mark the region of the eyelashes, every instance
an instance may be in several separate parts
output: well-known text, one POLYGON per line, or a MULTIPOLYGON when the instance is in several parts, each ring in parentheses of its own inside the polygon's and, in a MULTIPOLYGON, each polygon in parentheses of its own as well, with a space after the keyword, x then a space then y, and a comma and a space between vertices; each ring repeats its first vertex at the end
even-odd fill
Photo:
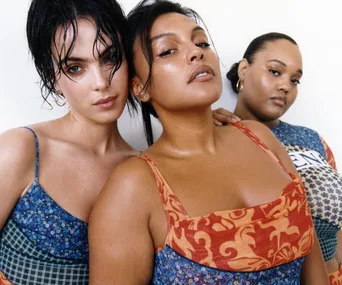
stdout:
MULTIPOLYGON (((269 71, 272 75, 277 77, 280 76, 281 76, 281 72, 280 72, 277 70, 273 69, 269 69, 269 71)), ((300 80, 293 78, 292 77, 291 82, 295 85, 296 85, 300 84, 300 80)))
MULTIPOLYGON (((175 52, 176 52, 177 49, 171 49, 173 48, 169 49, 168 49, 158 54, 158 57, 164 58, 168 56, 169 56, 175 52)), ((207 42, 202 42, 198 43, 195 43, 196 46, 202 48, 206 48, 210 47, 210 44, 207 42)))

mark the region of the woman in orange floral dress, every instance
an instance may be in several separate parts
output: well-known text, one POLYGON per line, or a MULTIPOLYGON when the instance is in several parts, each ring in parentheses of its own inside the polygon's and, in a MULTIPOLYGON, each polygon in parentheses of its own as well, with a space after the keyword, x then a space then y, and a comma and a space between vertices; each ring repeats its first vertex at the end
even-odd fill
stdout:
POLYGON ((89 228, 90 260, 90 285, 129 284, 200 284, 269 285, 296 284, 327 285, 328 281, 323 258, 317 241, 304 190, 291 160, 282 146, 266 126, 254 121, 246 121, 222 128, 214 127, 211 106, 221 96, 222 84, 219 62, 216 53, 211 49, 205 30, 194 20, 199 18, 195 12, 170 1, 143 1, 128 15, 128 59, 131 66, 131 90, 141 103, 147 133, 150 133, 150 114, 157 116, 162 123, 163 132, 160 138, 142 154, 128 160, 116 168, 102 191, 90 217, 89 228))

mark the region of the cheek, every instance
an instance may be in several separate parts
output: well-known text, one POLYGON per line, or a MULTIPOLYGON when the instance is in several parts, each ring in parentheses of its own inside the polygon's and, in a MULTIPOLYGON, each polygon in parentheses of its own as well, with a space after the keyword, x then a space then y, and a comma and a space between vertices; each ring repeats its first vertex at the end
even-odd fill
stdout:
POLYGON ((84 95, 86 87, 85 83, 83 79, 78 80, 76 79, 72 80, 68 78, 64 75, 62 75, 62 76, 58 82, 59 89, 60 88, 63 92, 63 94, 69 103, 80 101, 81 94, 83 94, 84 95))
POLYGON ((268 75, 264 75, 260 76, 260 79, 255 86, 258 86, 259 92, 262 97, 267 97, 267 98, 271 96, 271 93, 270 95, 273 86, 273 82, 272 81, 268 75))
POLYGON ((298 91, 297 87, 294 88, 296 89, 292 91, 290 95, 291 96, 287 96, 288 105, 287 109, 289 109, 295 101, 297 97, 298 91))
POLYGON ((127 65, 123 66, 121 66, 115 73, 112 79, 111 83, 111 87, 115 89, 117 92, 122 93, 128 93, 128 83, 129 85, 128 70, 127 65))
POLYGON ((186 82, 187 75, 179 68, 174 65, 170 64, 163 64, 162 68, 157 65, 153 66, 152 73, 152 78, 151 85, 149 89, 150 95, 153 99, 158 99, 159 96, 163 96, 163 100, 168 100, 166 99, 170 96, 166 96, 171 92, 173 94, 178 93, 184 89, 184 82, 186 82))

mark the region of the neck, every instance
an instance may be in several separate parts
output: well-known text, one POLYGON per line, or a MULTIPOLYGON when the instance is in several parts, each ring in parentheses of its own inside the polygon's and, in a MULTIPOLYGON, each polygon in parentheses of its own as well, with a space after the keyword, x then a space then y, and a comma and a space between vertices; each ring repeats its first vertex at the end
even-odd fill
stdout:
POLYGON ((280 122, 279 118, 272 120, 265 120, 257 116, 254 112, 250 111, 248 107, 246 106, 242 106, 242 105, 238 100, 238 102, 234 111, 234 114, 240 118, 242 120, 252 120, 257 121, 264 124, 265 125, 270 128, 276 127, 279 123, 280 122))
POLYGON ((158 141, 158 145, 162 144, 168 152, 182 156, 192 155, 205 152, 214 153, 216 148, 215 141, 215 134, 212 116, 212 112, 210 108, 205 109, 207 110, 200 111, 198 110, 183 112, 163 114, 159 114, 160 121, 162 122, 163 128, 163 133, 158 141))
POLYGON ((71 139, 69 140, 83 147, 91 150, 95 153, 100 154, 105 154, 109 151, 119 147, 125 143, 120 134, 117 127, 117 121, 111 123, 105 124, 101 124, 87 120, 70 112, 60 120, 63 126, 64 137, 71 139))

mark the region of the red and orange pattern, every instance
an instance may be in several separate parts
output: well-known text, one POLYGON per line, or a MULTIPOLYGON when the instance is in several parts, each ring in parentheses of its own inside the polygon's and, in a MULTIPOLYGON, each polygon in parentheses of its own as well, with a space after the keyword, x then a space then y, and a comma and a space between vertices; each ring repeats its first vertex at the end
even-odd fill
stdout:
POLYGON ((13 285, 5 276, 0 270, 0 285, 13 285))
POLYGON ((335 272, 329 274, 329 277, 330 285, 342 285, 342 263, 339 267, 339 269, 335 272))
MULTIPOLYGON (((305 190, 297 176, 290 174, 293 180, 282 192, 279 198, 269 203, 247 208, 215 212, 205 216, 195 217, 189 217, 178 199, 150 158, 145 155, 140 156, 147 161, 155 176, 168 221, 169 230, 163 247, 159 248, 158 253, 166 245, 170 246, 175 251, 191 260, 203 265, 223 270, 247 272, 265 269, 290 262, 308 254, 312 248, 314 237, 313 225, 306 197, 305 190)), ((269 154, 268 148, 253 134, 244 126, 237 124, 237 126, 269 154)), ((271 156, 278 161, 273 154, 271 156)))
POLYGON ((323 144, 326 154, 326 159, 328 163, 333 169, 337 170, 336 166, 336 162, 333 154, 330 148, 323 138, 321 136, 320 138, 323 144))

